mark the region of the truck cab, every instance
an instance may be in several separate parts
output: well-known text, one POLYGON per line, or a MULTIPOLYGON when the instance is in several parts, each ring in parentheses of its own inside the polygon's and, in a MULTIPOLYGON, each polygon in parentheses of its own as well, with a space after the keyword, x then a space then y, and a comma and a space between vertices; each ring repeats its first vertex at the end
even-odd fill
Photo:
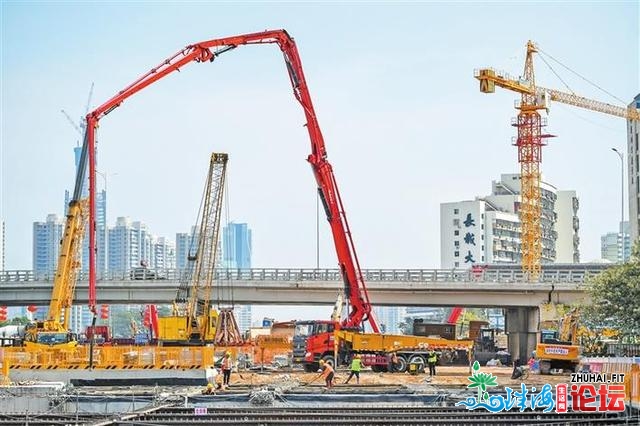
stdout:
POLYGON ((309 321, 297 321, 296 324, 293 339, 293 360, 294 364, 303 363, 306 371, 316 371, 319 366, 319 361, 322 359, 333 366, 336 362, 333 358, 335 322, 328 320, 311 320, 309 321))

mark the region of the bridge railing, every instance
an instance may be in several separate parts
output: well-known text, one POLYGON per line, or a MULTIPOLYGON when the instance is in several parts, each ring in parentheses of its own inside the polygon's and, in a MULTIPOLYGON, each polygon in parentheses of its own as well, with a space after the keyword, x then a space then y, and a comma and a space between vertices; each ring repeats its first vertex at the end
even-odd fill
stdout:
MULTIPOLYGON (((366 269, 362 271, 365 282, 527 282, 527 277, 519 267, 507 268, 501 267, 477 270, 425 269, 366 269)), ((267 281, 342 281, 340 269, 255 268, 255 269, 217 269, 214 275, 217 280, 267 281)), ((111 271, 98 277, 98 281, 180 280, 188 279, 187 271, 182 269, 146 269, 137 268, 127 271, 111 271)), ((549 283, 583 283, 588 276, 597 274, 607 267, 603 265, 586 265, 582 269, 573 264, 571 268, 555 268, 545 267, 540 274, 540 282, 549 283)), ((37 274, 29 270, 8 270, 0 272, 0 282, 51 282, 54 278, 53 274, 37 274)), ((88 281, 88 273, 82 272, 78 274, 78 281, 88 281)))

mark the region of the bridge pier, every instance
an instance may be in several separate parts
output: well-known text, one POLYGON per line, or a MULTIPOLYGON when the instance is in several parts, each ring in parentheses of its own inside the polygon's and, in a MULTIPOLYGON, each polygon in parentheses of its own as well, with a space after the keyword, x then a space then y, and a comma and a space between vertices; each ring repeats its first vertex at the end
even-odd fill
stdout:
POLYGON ((520 359, 520 363, 526 363, 530 356, 536 347, 538 326, 539 316, 538 307, 514 307, 505 309, 505 327, 508 338, 508 350, 511 355, 513 360, 520 359))

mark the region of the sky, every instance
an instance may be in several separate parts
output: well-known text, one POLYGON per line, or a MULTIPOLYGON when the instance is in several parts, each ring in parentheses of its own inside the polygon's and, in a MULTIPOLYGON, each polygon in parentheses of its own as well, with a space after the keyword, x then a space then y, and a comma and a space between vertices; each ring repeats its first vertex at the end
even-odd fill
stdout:
MULTIPOLYGON (((190 43, 268 29, 285 28, 296 40, 307 80, 363 268, 438 268, 440 264, 439 204, 490 194, 492 180, 519 170, 515 148, 511 144, 515 94, 501 89, 490 95, 480 93, 473 69, 490 66, 517 75, 522 73, 527 39, 535 41, 546 54, 628 103, 640 90, 640 2, 360 2, 356 3, 312 2, 306 4, 265 2, 57 2, 1 1, 0 215, 6 224, 6 269, 31 269, 32 222, 45 220, 47 213, 63 213, 65 189, 73 188, 74 171, 73 148, 81 138, 59 110, 64 109, 77 121, 84 114, 89 87, 95 84, 91 105, 94 109, 144 73, 190 43)), ((174 239, 176 232, 187 232, 195 222, 211 151, 229 152, 228 183, 229 208, 224 220, 248 223, 253 231, 253 267, 316 267, 316 185, 306 158, 310 151, 302 110, 293 97, 282 57, 276 46, 242 46, 207 64, 190 64, 131 98, 101 121, 98 136, 99 185, 108 185, 108 222, 112 226, 119 215, 145 222, 153 234, 174 239)), ((600 235, 616 230, 620 219, 620 162, 611 147, 626 151, 625 120, 554 103, 548 115, 548 132, 556 135, 543 150, 543 179, 562 190, 576 190, 580 201, 580 249, 583 262, 600 258, 600 235)), ((535 63, 537 84, 566 91, 565 82, 577 94, 611 103, 621 103, 547 57, 555 72, 537 57, 535 63)), ((337 262, 328 224, 321 218, 319 238, 320 267, 334 268, 337 262)))

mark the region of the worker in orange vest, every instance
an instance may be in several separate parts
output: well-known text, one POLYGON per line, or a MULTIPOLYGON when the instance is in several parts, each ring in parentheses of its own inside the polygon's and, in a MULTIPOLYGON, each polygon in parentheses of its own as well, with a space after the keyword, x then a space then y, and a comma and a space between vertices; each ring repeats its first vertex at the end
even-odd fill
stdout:
POLYGON ((233 365, 231 358, 231 352, 227 351, 224 356, 221 366, 223 374, 223 384, 225 387, 229 385, 230 378, 233 365))

